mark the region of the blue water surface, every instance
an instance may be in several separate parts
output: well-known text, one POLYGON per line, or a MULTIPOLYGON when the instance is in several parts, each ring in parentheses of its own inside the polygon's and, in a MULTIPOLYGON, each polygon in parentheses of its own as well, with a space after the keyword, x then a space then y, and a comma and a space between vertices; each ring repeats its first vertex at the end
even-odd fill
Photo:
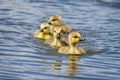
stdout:
POLYGON ((120 0, 0 0, 0 80, 120 80, 120 0), (50 16, 56 14, 60 14, 63 18, 63 22, 70 25, 74 31, 79 31, 86 40, 78 44, 78 46, 82 47, 91 54, 78 56, 79 55, 64 55, 56 52, 49 46, 43 43, 43 41, 39 39, 35 39, 33 36, 34 32, 39 26, 43 22, 48 20, 50 16))

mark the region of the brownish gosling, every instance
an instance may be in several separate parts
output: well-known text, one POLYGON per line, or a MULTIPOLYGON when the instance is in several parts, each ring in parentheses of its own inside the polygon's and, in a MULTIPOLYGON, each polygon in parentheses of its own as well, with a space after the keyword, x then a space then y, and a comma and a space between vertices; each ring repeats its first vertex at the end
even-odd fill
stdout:
POLYGON ((58 15, 54 15, 49 18, 49 23, 51 26, 51 33, 53 33, 53 28, 57 26, 60 27, 64 28, 63 29, 63 33, 70 33, 72 29, 71 29, 69 25, 68 27, 68 25, 63 23, 62 21, 62 17, 58 15))
POLYGON ((48 23, 46 22, 45 22, 41 24, 39 29, 35 31, 34 35, 32 35, 36 38, 47 39, 45 40, 50 39, 52 38, 52 34, 50 32, 50 28, 48 23))
POLYGON ((80 33, 76 32, 71 32, 68 36, 69 46, 61 46, 63 47, 59 48, 58 52, 60 53, 67 54, 82 54, 86 53, 84 49, 82 48, 77 47, 76 44, 80 41, 85 40, 81 37, 80 33))
POLYGON ((53 31, 54 31, 53 35, 53 39, 47 40, 46 43, 55 48, 58 48, 65 45, 69 45, 68 44, 65 38, 62 37, 63 33, 62 27, 54 27, 53 31))

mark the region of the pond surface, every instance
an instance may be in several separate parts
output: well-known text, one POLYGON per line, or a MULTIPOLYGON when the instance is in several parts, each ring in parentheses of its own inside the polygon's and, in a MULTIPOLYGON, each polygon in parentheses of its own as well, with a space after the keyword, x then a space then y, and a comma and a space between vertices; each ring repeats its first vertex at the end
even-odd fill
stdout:
POLYGON ((0 80, 119 80, 120 78, 120 0, 0 0, 0 80), (63 18, 63 22, 70 25, 74 31, 79 31, 86 40, 78 44, 78 46, 82 47, 86 50, 90 52, 96 52, 96 54, 77 56, 79 55, 66 55, 60 54, 56 52, 49 46, 44 44, 42 40, 36 39, 33 36, 34 31, 38 28, 41 23, 45 21, 48 21, 49 17, 54 14, 60 14, 63 18))

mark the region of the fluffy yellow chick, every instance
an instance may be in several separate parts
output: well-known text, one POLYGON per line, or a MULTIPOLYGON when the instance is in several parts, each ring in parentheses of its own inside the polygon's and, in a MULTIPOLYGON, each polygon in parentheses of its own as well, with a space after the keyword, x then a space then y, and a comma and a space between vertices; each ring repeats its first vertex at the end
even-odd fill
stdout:
POLYGON ((54 30, 53 35, 53 39, 47 40, 46 43, 53 47, 58 48, 64 45, 67 45, 68 44, 66 40, 64 40, 66 39, 62 37, 63 33, 62 27, 54 27, 53 32, 54 30))
POLYGON ((77 32, 71 32, 68 36, 69 46, 62 46, 58 51, 59 53, 68 54, 81 54, 86 53, 84 49, 82 48, 77 47, 76 44, 80 41, 85 40, 83 39, 82 39, 81 35, 77 32))
POLYGON ((49 25, 51 25, 51 33, 53 33, 53 28, 57 26, 58 27, 62 27, 63 29, 63 33, 70 33, 72 29, 71 29, 69 25, 68 27, 68 25, 63 23, 62 21, 62 17, 58 15, 54 15, 50 17, 49 20, 49 25))
POLYGON ((52 34, 50 32, 50 28, 48 23, 46 22, 45 22, 41 24, 39 29, 35 31, 34 35, 32 35, 36 38, 47 39, 51 39, 52 38, 52 34))

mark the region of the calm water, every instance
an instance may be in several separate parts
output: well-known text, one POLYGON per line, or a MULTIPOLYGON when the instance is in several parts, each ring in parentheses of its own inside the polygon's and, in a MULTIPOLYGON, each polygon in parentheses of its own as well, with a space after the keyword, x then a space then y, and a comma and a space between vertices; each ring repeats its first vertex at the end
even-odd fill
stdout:
POLYGON ((120 80, 120 0, 0 0, 0 80, 96 80, 120 80), (60 54, 56 52, 50 47, 49 46, 44 44, 42 40, 37 39, 33 38, 33 34, 35 30, 39 27, 40 23, 41 23, 48 20, 51 15, 53 15, 54 14, 59 14, 63 17, 63 21, 68 24, 76 31, 80 32, 82 35, 86 40, 86 41, 79 43, 78 46, 80 46, 92 52, 96 52, 99 51, 102 53, 98 53, 90 55, 84 55, 80 56, 74 55, 66 55, 60 54))

